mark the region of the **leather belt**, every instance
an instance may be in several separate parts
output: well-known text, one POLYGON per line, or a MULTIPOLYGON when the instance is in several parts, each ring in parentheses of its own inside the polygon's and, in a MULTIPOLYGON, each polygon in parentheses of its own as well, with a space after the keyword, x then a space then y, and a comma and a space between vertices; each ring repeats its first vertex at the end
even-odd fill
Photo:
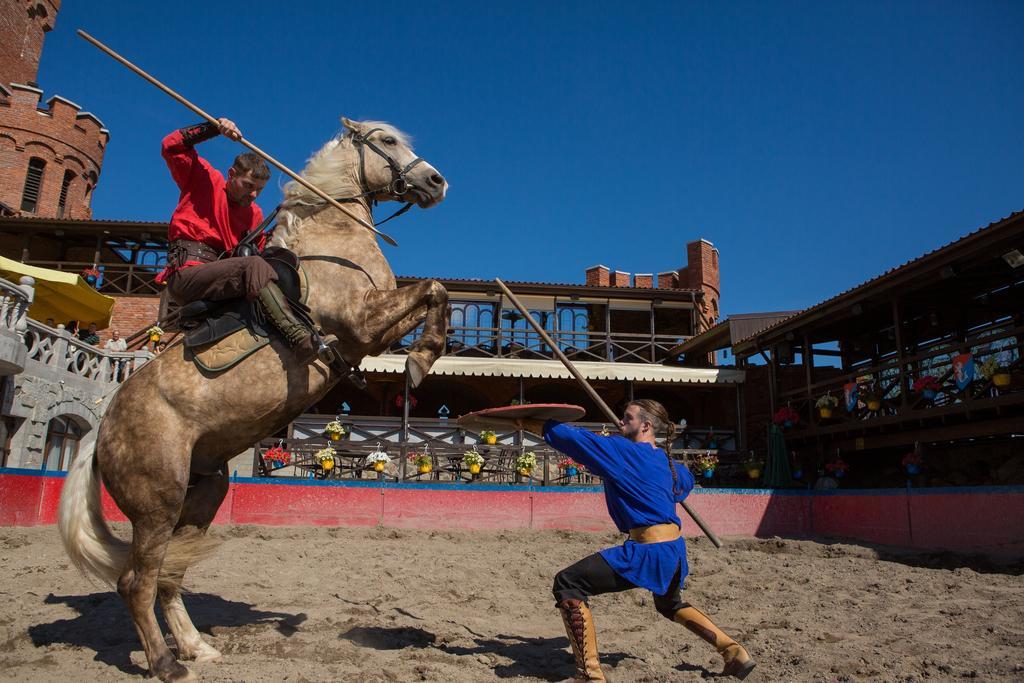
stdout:
POLYGON ((168 246, 168 263, 175 267, 181 267, 190 261, 198 261, 206 263, 218 260, 221 254, 205 243, 189 240, 179 239, 171 242, 168 246))
POLYGON ((668 523, 662 524, 632 528, 629 532, 630 540, 639 543, 655 543, 671 541, 678 539, 681 535, 681 529, 676 524, 668 523))

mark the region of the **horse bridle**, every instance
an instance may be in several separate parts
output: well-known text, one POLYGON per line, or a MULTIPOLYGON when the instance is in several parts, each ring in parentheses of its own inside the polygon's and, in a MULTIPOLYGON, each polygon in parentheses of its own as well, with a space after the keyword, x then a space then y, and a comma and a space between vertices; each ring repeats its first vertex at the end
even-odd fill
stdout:
POLYGON ((369 149, 385 160, 392 172, 392 181, 385 186, 374 190, 364 191, 361 196, 376 194, 386 190, 391 196, 396 198, 404 196, 413 186, 406 178, 407 174, 417 165, 425 160, 420 157, 416 157, 404 167, 400 166, 396 160, 369 139, 373 133, 385 130, 379 127, 372 129, 366 133, 352 132, 352 139, 359 152, 360 164, 361 186, 366 187, 364 146, 369 149))
MULTIPOLYGON (((415 166, 424 161, 422 157, 417 157, 403 167, 390 155, 368 139, 373 133, 385 130, 379 127, 362 134, 353 130, 351 137, 359 152, 360 166, 360 187, 365 188, 366 184, 364 147, 368 148, 385 160, 392 173, 392 180, 383 187, 364 191, 354 196, 336 198, 337 202, 356 201, 379 194, 385 191, 394 198, 402 198, 413 186, 405 177, 415 166)), ((272 223, 281 208, 280 204, 257 228, 249 232, 236 246, 234 255, 249 255, 252 251, 252 244, 272 223)), ((407 201, 403 206, 385 220, 374 223, 375 227, 381 225, 407 212, 415 203, 407 201)))

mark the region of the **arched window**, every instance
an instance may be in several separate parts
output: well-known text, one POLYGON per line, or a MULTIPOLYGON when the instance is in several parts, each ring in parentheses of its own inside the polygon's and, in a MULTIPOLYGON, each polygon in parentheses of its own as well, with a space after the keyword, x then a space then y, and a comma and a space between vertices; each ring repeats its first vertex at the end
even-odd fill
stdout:
POLYGON ((53 417, 48 426, 45 451, 45 458, 42 470, 67 470, 77 453, 83 430, 68 416, 53 417))
POLYGON ((21 210, 28 213, 33 213, 36 211, 41 191, 43 175, 46 164, 44 160, 37 157, 32 157, 29 161, 27 174, 23 191, 21 206, 21 210))
POLYGON ((59 197, 57 216, 59 218, 64 218, 68 192, 76 173, 68 168, 65 172, 59 197))

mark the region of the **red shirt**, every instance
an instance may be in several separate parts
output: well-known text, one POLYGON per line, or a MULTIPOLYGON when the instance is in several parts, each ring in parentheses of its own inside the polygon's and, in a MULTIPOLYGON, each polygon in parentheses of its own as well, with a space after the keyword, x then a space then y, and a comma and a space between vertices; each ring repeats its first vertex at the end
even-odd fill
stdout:
MULTIPOLYGON (((184 143, 180 129, 165 137, 162 144, 162 154, 176 183, 181 190, 180 199, 171 219, 168 232, 169 241, 181 239, 201 242, 218 251, 228 251, 238 244, 240 238, 263 221, 263 212, 255 203, 248 206, 237 205, 229 201, 225 189, 226 182, 223 175, 197 154, 193 146, 184 143)), ((176 269, 169 266, 156 277, 161 284, 176 269)), ((200 264, 200 261, 187 261, 183 267, 200 264)))

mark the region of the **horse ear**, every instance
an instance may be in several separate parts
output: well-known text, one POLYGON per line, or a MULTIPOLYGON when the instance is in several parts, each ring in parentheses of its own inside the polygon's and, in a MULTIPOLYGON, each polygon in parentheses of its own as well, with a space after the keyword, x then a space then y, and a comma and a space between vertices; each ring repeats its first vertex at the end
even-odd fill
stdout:
POLYGON ((342 116, 341 121, 345 127, 354 132, 360 132, 360 126, 359 122, 351 120, 346 117, 342 116))

